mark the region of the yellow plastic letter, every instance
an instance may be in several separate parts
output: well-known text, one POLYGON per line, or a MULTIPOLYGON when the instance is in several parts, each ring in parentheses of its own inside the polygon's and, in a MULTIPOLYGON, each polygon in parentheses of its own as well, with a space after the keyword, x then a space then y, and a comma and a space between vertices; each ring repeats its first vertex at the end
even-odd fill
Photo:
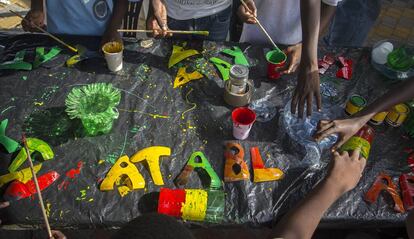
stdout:
MULTIPOLYGON (((23 183, 25 183, 32 179, 32 174, 30 168, 26 168, 19 171, 7 174, 0 176, 0 187, 1 187, 5 184, 14 180, 17 180, 23 183)), ((36 173, 41 170, 42 164, 37 164, 39 165, 35 165, 34 168, 35 173, 36 173)))

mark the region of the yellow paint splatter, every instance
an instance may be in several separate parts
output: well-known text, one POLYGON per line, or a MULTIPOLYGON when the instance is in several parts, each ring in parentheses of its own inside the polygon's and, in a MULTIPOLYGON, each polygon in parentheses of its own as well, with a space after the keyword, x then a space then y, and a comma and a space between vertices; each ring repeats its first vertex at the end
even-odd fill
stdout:
POLYGON ((154 119, 158 118, 169 119, 170 117, 171 116, 165 115, 163 115, 148 113, 136 110, 129 110, 123 109, 119 109, 119 111, 121 111, 133 113, 139 113, 153 117, 154 119))
POLYGON ((45 207, 47 217, 51 216, 50 215, 51 205, 51 203, 47 202, 46 205, 46 209, 45 207))
POLYGON ((102 160, 102 159, 98 161, 98 163, 99 165, 104 163, 105 161, 106 160, 102 160))
POLYGON ((189 94, 193 91, 193 88, 191 88, 187 93, 185 99, 186 97, 186 103, 192 105, 192 107, 188 109, 183 112, 182 111, 181 118, 182 119, 184 119, 184 115, 189 112, 193 110, 197 107, 197 104, 195 103, 190 102, 188 98, 189 94))
POLYGON ((94 200, 95 199, 91 198, 87 201, 89 202, 93 202, 94 200))
POLYGON ((45 103, 43 102, 34 102, 34 105, 37 106, 41 106, 45 103))

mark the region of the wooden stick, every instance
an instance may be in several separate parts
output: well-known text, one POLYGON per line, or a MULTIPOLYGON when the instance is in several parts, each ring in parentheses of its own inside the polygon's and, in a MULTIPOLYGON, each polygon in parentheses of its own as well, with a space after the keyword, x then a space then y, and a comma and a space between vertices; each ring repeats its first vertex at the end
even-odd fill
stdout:
MULTIPOLYGON (((207 36, 209 35, 209 31, 192 31, 174 30, 168 30, 165 32, 176 34, 187 34, 202 35, 207 36)), ((147 33, 151 33, 154 31, 150 30, 141 30, 139 29, 137 30, 121 29, 116 30, 119 32, 130 32, 147 33)))
POLYGON ((247 10, 253 15, 253 17, 263 32, 267 37, 274 47, 279 51, 281 51, 272 39, 271 37, 263 26, 257 18, 258 17, 255 17, 253 12, 247 5, 244 1, 245 0, 241 0, 241 2, 246 9, 247 10))
POLYGON ((44 205, 43 200, 38 182, 32 161, 29 149, 28 148, 28 147, 25 135, 23 133, 22 138, 23 144, 26 151, 27 157, 30 167, 34 182, 35 182, 36 189, 39 199, 39 203, 42 211, 43 217, 45 223, 49 238, 53 238, 52 235, 51 229, 49 224, 46 212, 44 205))
MULTIPOLYGON (((76 53, 79 51, 74 47, 73 47, 68 44, 64 42, 60 39, 50 33, 38 26, 34 24, 33 24, 35 28, 44 33, 61 44, 65 46, 72 51, 76 53)), ((30 22, 18 13, 11 10, 9 10, 9 11, 17 16, 27 23, 30 24, 31 24, 30 22)))

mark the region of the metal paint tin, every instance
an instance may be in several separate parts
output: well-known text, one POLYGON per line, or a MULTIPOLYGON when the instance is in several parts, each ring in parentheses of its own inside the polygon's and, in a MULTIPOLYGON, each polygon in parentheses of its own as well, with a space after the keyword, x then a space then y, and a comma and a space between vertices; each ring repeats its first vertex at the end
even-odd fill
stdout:
POLYGON ((231 82, 226 80, 225 85, 224 99, 226 103, 232 106, 237 107, 245 106, 249 104, 252 98, 253 93, 254 89, 253 84, 251 81, 247 81, 247 85, 246 88, 245 93, 242 94, 238 94, 231 92, 231 82))
POLYGON ((242 94, 246 93, 247 81, 248 81, 249 73, 249 68, 243 65, 233 65, 230 69, 230 91, 235 94, 242 94))
POLYGON ((380 112, 375 115, 370 119, 370 123, 374 125, 378 125, 382 124, 386 117, 388 113, 389 112, 380 112))
POLYGON ((349 99, 346 105, 345 111, 348 115, 352 115, 358 112, 364 108, 366 106, 367 102, 362 96, 358 95, 352 95, 349 99))
POLYGON ((374 129, 368 125, 364 125, 357 133, 348 140, 345 144, 341 146, 340 151, 352 151, 358 148, 360 149, 360 155, 366 159, 368 159, 370 151, 372 141, 374 137, 374 129))
POLYGON ((409 107, 407 105, 403 104, 399 104, 395 106, 394 106, 391 111, 387 114, 386 119, 385 119, 388 124, 393 127, 398 127, 402 125, 402 124, 406 119, 410 111, 409 107))

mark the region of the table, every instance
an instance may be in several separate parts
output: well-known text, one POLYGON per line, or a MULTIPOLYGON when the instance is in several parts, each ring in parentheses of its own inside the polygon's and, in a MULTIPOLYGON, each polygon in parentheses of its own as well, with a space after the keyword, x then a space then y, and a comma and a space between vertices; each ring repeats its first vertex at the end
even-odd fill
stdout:
MULTIPOLYGON (((55 154, 54 159, 44 162, 39 175, 55 169, 61 176, 57 182, 44 191, 43 195, 51 223, 55 227, 74 227, 119 226, 144 212, 156 210, 155 203, 160 187, 154 185, 147 169, 141 164, 135 164, 146 181, 146 189, 134 191, 122 198, 117 191, 103 192, 99 191, 99 184, 112 166, 112 162, 122 155, 132 156, 138 150, 157 145, 170 147, 173 155, 161 161, 160 165, 166 188, 174 188, 173 180, 180 172, 192 153, 199 150, 205 153, 219 177, 223 178, 224 157, 223 152, 225 142, 234 141, 230 116, 232 108, 223 101, 223 82, 212 65, 204 62, 213 55, 231 62, 230 57, 219 54, 219 50, 235 45, 234 43, 189 43, 193 48, 203 50, 204 65, 209 73, 208 77, 189 83, 181 88, 173 89, 172 84, 178 68, 167 69, 167 65, 172 47, 172 40, 156 40, 150 49, 141 48, 137 42, 125 42, 124 69, 117 73, 110 73, 107 69, 103 58, 85 60, 72 69, 62 65, 71 52, 65 51, 50 63, 31 71, 0 71, 0 119, 9 119, 7 135, 18 140, 24 128, 29 136, 41 138, 50 144, 55 154), (64 111, 64 99, 73 87, 94 82, 107 82, 122 90, 122 98, 118 108, 120 115, 109 134, 86 138, 78 121, 70 121, 64 111), (64 173, 77 167, 78 162, 84 162, 79 176, 70 180, 64 173), (66 188, 58 189, 64 180, 69 181, 66 188)), ((282 168, 286 176, 280 181, 257 183, 247 181, 225 184, 226 199, 225 220, 221 225, 246 224, 263 224, 278 218, 290 208, 295 206, 324 175, 329 156, 328 151, 323 154, 320 167, 310 168, 302 165, 303 151, 291 141, 279 123, 283 107, 290 98, 295 85, 294 76, 284 76, 278 81, 267 81, 263 47, 241 44, 251 64, 250 75, 255 87, 254 100, 266 99, 278 114, 269 122, 256 122, 249 138, 241 143, 246 153, 245 160, 251 169, 249 147, 258 146, 266 166, 282 168)), ((409 171, 403 150, 414 142, 401 137, 402 130, 384 126, 375 127, 376 135, 367 167, 359 185, 335 203, 323 217, 322 225, 337 227, 386 226, 402 226, 406 215, 395 213, 382 195, 376 204, 368 205, 362 198, 380 171, 385 171, 396 179, 401 173, 409 171)), ((370 102, 383 93, 390 84, 369 65, 369 49, 319 48, 319 57, 329 52, 351 58, 354 63, 354 75, 352 80, 337 79, 339 92, 339 104, 344 105, 348 95, 355 93, 362 95, 370 102)), ((21 49, 33 51, 36 46, 55 46, 55 42, 42 35, 14 35, 0 34, 0 44, 6 46, 1 62, 21 49)), ((37 200, 28 198, 14 203, 7 210, 9 223, 30 226, 41 224, 42 220, 37 200)), ((9 162, 15 155, 0 152, 0 175, 6 174, 9 162)), ((73 37, 70 41, 96 48, 99 43, 96 39, 73 37)), ((185 188, 201 188, 202 184, 195 173, 185 188)), ((325 80, 331 80, 338 68, 333 65, 324 76, 325 80)), ((197 67, 194 60, 181 63, 197 67)))

